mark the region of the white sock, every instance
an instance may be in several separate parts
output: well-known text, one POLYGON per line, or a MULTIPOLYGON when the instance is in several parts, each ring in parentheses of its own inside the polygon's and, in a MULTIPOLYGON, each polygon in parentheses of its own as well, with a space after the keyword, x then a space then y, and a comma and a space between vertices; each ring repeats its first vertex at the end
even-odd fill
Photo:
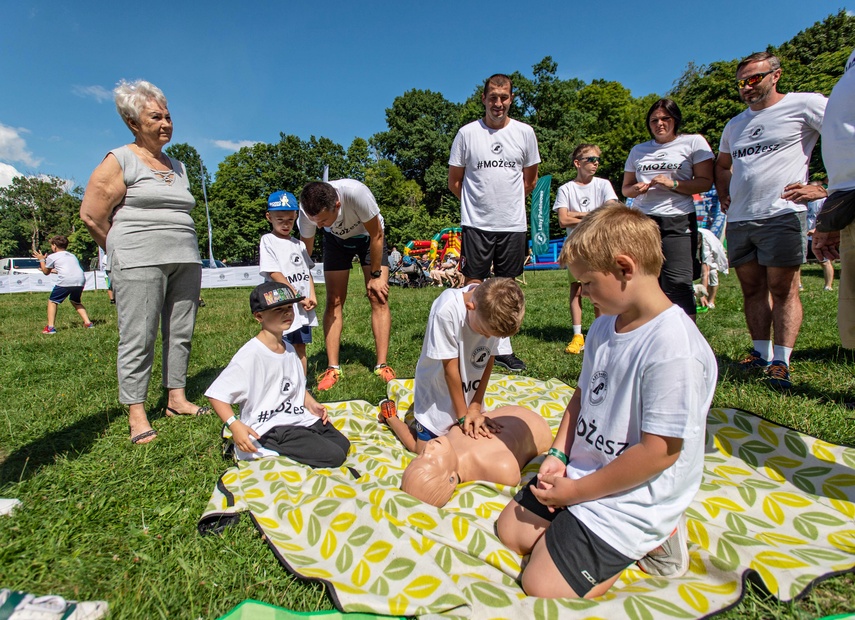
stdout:
POLYGON ((573 335, 581 335, 582 331, 582 325, 574 325, 572 326, 573 330, 573 335))
POLYGON ((773 345, 771 340, 753 340, 753 345, 755 350, 759 353, 761 358, 767 361, 772 360, 773 350, 773 345))
POLYGON ((784 361, 789 367, 790 361, 790 357, 794 348, 787 347, 780 345, 774 345, 773 361, 784 361))

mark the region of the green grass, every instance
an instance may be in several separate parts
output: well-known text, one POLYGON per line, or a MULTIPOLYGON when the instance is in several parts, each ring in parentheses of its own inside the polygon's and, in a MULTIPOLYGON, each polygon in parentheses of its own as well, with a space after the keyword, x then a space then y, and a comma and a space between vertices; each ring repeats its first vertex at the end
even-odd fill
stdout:
MULTIPOLYGON (((0 295, 0 497, 18 497, 24 504, 12 517, 0 517, 0 587, 110 601, 113 618, 216 618, 247 597, 304 611, 333 608, 321 585, 299 582, 285 573, 247 518, 220 536, 200 537, 194 528, 218 477, 229 464, 220 457, 219 424, 216 417, 165 419, 157 363, 147 406, 158 437, 151 445, 133 446, 129 443, 126 413, 118 403, 115 370, 117 340, 115 311, 102 291, 84 295, 84 302, 98 328, 87 331, 67 303, 59 308, 56 336, 41 336, 48 294, 0 295)), ((717 309, 699 317, 699 325, 720 359, 721 377, 714 405, 743 408, 833 443, 855 445, 855 420, 842 403, 855 395, 852 356, 837 345, 836 294, 823 292, 820 269, 810 266, 803 271, 805 320, 792 365, 795 387, 791 396, 779 395, 755 380, 745 380, 728 371, 729 362, 742 358, 749 344, 735 275, 723 278, 717 309)), ((527 314, 521 334, 514 339, 516 353, 528 363, 530 376, 546 379, 554 376, 574 386, 582 358, 562 353, 570 332, 565 272, 527 273, 527 314)), ((234 352, 257 331, 248 309, 248 289, 203 290, 207 306, 199 312, 187 389, 191 399, 204 404, 203 392, 234 352)), ((361 399, 376 403, 385 395, 384 384, 372 374, 374 355, 367 302, 356 278, 352 278, 342 345, 343 381, 320 399, 328 401, 361 399)), ((855 581, 851 574, 827 580, 800 602, 784 605, 757 592, 725 616, 729 618, 811 618, 855 609, 855 581)), ((389 361, 401 377, 413 376, 430 305, 439 289, 394 289, 390 301, 394 318, 389 361)), ((312 377, 326 366, 320 327, 309 350, 309 372, 312 377)), ((585 301, 585 325, 592 320, 590 305, 585 301)))

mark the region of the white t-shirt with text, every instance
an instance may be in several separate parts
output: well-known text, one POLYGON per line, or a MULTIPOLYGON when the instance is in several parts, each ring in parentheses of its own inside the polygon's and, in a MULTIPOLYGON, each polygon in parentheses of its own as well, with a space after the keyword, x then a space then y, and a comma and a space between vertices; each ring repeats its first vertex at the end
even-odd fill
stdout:
POLYGON ((604 467, 641 440, 642 432, 683 439, 683 445, 677 461, 664 471, 638 486, 623 492, 567 507, 577 518, 616 550, 630 558, 640 558, 666 540, 693 499, 700 485, 703 471, 706 419, 717 381, 717 362, 711 349, 692 321, 678 306, 671 306, 652 320, 628 333, 615 333, 616 316, 603 316, 595 320, 589 330, 578 388, 581 392, 581 407, 566 470, 568 478, 578 479, 604 467))
MULTIPOLYGON (((233 357, 228 365, 206 391, 204 396, 239 406, 241 422, 252 428, 261 436, 277 426, 293 426, 310 427, 320 419, 304 408, 306 382, 300 360, 292 346, 285 342, 285 352, 281 354, 275 353, 257 338, 251 338, 233 357)), ((238 459, 249 460, 266 456, 277 456, 277 452, 263 448, 256 440, 252 439, 259 450, 255 453, 246 453, 236 447, 238 459)))
POLYGON ((822 147, 823 161, 828 177, 828 193, 855 189, 855 50, 848 59, 843 75, 835 86, 828 100, 822 128, 822 147))
MULTIPOLYGON (((353 179, 341 179, 328 182, 336 189, 341 206, 336 220, 331 226, 324 228, 337 237, 346 239, 357 236, 364 236, 369 235, 363 224, 380 215, 380 211, 375 198, 369 188, 361 182, 353 179)), ((302 237, 314 237, 317 231, 317 226, 309 219, 301 208, 298 218, 298 229, 302 237)))
POLYGON ((488 338, 472 330, 466 320, 467 310, 464 303, 463 294, 478 285, 471 285, 460 289, 446 289, 433 303, 428 320, 421 353, 416 367, 414 383, 414 413, 416 420, 437 436, 445 435, 458 419, 452 403, 444 373, 443 360, 457 358, 466 404, 470 404, 483 376, 485 368, 496 348, 499 338, 488 338))
POLYGON ((818 93, 788 93, 780 101, 768 108, 756 112, 748 108, 727 123, 721 137, 720 152, 730 153, 733 161, 730 188, 731 203, 727 213, 728 222, 736 222, 766 219, 790 212, 802 212, 806 210, 805 205, 786 200, 781 195, 786 185, 797 182, 806 183, 811 153, 820 135, 827 99, 818 93))
MULTIPOLYGON (((674 181, 686 181, 693 178, 695 164, 714 159, 714 153, 703 136, 696 134, 680 134, 672 141, 661 144, 652 140, 637 145, 632 148, 625 164, 625 171, 634 172, 638 182, 648 183, 655 177, 661 174, 674 181)), ((692 196, 672 191, 657 185, 635 198, 632 205, 646 214, 664 217, 670 217, 692 213, 695 209, 692 196)))
MULTIPOLYGON (((259 266, 260 274, 267 281, 273 280, 269 275, 274 272, 282 273, 289 283, 302 296, 307 297, 310 293, 311 274, 309 267, 309 257, 303 243, 295 238, 281 238, 269 232, 261 237, 259 252, 259 266)), ((290 333, 298 330, 304 326, 314 327, 318 325, 317 316, 315 310, 305 311, 300 303, 295 303, 295 319, 291 326, 285 333, 290 333)))
POLYGON ((461 225, 486 231, 499 232, 525 232, 527 228, 523 169, 541 163, 535 132, 529 125, 512 119, 502 129, 491 129, 480 118, 460 128, 452 144, 448 166, 465 168, 461 191, 461 225))
MULTIPOLYGON (((590 212, 602 206, 606 201, 618 199, 610 181, 599 177, 593 177, 589 183, 585 184, 578 183, 574 180, 560 186, 557 191, 555 201, 552 210, 556 212, 563 208, 576 212, 590 212)), ((567 237, 571 234, 575 226, 566 227, 567 237)))

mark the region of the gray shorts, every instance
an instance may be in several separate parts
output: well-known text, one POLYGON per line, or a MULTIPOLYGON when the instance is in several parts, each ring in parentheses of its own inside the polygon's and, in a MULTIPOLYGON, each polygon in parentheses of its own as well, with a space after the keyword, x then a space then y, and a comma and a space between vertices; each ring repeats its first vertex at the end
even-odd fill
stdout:
POLYGON ((729 266, 737 267, 755 260, 763 267, 791 267, 803 264, 806 258, 806 212, 789 212, 768 219, 734 222, 727 222, 726 236, 729 266))

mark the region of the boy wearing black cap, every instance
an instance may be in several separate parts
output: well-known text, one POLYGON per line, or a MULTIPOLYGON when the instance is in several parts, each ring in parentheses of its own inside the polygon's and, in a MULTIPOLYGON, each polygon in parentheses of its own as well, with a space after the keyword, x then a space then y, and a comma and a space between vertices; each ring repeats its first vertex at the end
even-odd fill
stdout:
POLYGON ((294 348, 281 338, 294 321, 294 304, 303 300, 286 285, 275 282, 267 282, 257 286, 250 295, 250 309, 261 328, 260 333, 241 348, 205 393, 218 416, 231 430, 239 460, 250 460, 266 456, 282 455, 311 467, 335 468, 343 465, 350 446, 348 439, 336 429, 329 420, 326 409, 306 391, 306 380, 294 348), (233 415, 233 404, 239 405, 240 417, 233 415))
POLYGON ((311 328, 318 325, 315 309, 317 305, 314 285, 310 270, 311 262, 306 249, 299 239, 291 235, 299 210, 297 199, 292 193, 285 191, 276 191, 269 196, 266 218, 271 224, 272 232, 262 236, 259 249, 259 263, 260 275, 267 281, 274 281, 286 284, 304 298, 295 308, 294 322, 285 332, 285 340, 293 345, 299 357, 305 374, 307 369, 306 346, 312 342, 311 328))

